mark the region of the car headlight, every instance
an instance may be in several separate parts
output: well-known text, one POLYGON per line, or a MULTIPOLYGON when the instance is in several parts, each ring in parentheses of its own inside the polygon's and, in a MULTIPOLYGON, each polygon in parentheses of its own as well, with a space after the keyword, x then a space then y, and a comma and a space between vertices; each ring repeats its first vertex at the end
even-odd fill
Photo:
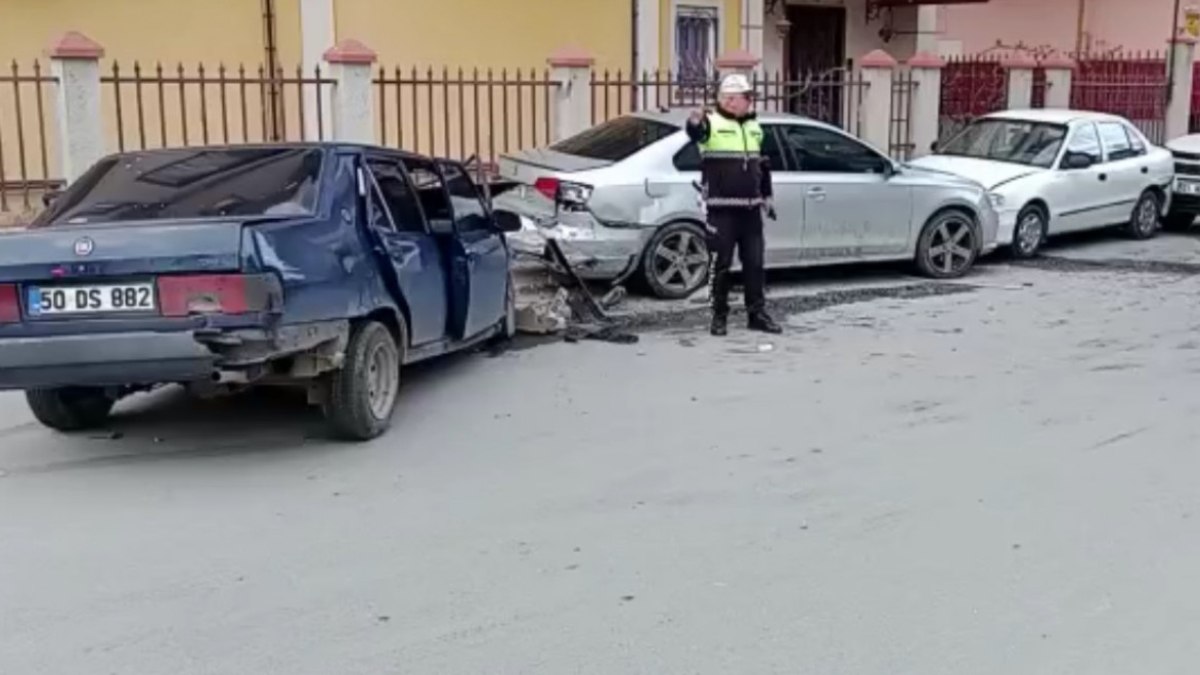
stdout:
POLYGON ((987 195, 988 200, 992 207, 996 209, 1000 209, 1004 207, 1005 203, 1005 198, 1001 195, 990 191, 987 195))

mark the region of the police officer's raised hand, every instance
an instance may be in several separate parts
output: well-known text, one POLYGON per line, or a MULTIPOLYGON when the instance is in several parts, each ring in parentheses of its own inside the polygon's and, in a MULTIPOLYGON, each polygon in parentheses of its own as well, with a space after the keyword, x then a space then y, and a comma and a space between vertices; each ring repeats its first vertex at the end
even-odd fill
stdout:
POLYGON ((702 109, 698 109, 693 111, 689 117, 689 121, 694 124, 700 124, 704 120, 707 115, 707 111, 702 109))

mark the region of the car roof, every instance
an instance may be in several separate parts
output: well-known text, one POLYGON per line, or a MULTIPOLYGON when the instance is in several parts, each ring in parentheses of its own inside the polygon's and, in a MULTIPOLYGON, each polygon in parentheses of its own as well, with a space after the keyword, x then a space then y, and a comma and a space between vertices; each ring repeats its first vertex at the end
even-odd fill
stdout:
POLYGON ((463 161, 418 153, 401 149, 372 144, 332 141, 305 141, 303 142, 278 142, 204 145, 135 150, 129 150, 114 154, 118 155, 139 154, 147 154, 167 152, 242 150, 270 148, 275 149, 282 149, 286 148, 297 149, 340 150, 381 152, 406 157, 463 164, 463 161))
MULTIPOLYGON (((762 111, 757 113, 758 122, 771 124, 788 123, 801 123, 841 131, 838 127, 806 116, 789 113, 762 111)), ((690 115, 697 108, 674 108, 655 111, 645 111, 633 113, 633 116, 658 121, 682 128, 690 115)))
POLYGON ((1014 109, 989 114, 983 117, 993 119, 1009 119, 1056 124, 1068 124, 1084 121, 1117 121, 1126 122, 1125 118, 1115 115, 1093 111, 1066 109, 1014 109))

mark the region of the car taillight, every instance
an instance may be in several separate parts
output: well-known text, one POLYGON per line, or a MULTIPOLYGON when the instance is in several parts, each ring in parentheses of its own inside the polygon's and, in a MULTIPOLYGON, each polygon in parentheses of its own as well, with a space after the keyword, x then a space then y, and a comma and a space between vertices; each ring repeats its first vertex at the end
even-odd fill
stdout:
POLYGON ((555 202, 570 206, 584 206, 591 197, 592 187, 581 183, 566 181, 551 177, 542 177, 535 180, 534 186, 536 190, 555 202))
POLYGON ((16 323, 20 321, 20 315, 19 297, 16 286, 12 284, 0 284, 0 324, 7 323, 16 323))
POLYGON ((163 316, 180 317, 195 314, 242 314, 260 312, 278 311, 282 305, 282 291, 277 278, 270 274, 256 275, 220 274, 214 275, 163 276, 157 280, 160 311, 163 316))

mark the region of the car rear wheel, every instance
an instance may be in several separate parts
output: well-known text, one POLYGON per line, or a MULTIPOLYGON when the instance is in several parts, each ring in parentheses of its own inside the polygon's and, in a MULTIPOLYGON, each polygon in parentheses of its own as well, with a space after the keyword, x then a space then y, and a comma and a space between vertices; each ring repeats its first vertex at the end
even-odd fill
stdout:
MULTIPOLYGON (((386 326, 376 321, 367 321, 356 328, 347 347, 342 367, 330 376, 328 394, 325 405, 325 414, 334 432, 338 437, 348 440, 364 441, 379 437, 389 427, 399 394, 402 349, 386 326)), ((406 329, 401 324, 399 332, 400 345, 404 344, 406 329)))
POLYGON ((1047 216, 1039 206, 1030 205, 1025 207, 1018 215, 1014 229, 1011 251, 1014 258, 1027 259, 1037 256, 1046 239, 1048 228, 1047 216))
POLYGON ((980 245, 978 230, 973 220, 967 213, 956 210, 948 210, 935 215, 926 225, 917 243, 916 264, 923 274, 930 277, 940 279, 958 278, 966 274, 973 266, 978 256, 980 245))
POLYGON ((1196 217, 1193 213, 1180 213, 1176 212, 1168 214, 1164 221, 1164 229, 1174 232, 1181 232, 1189 230, 1193 225, 1196 217))
POLYGON ((709 271, 709 252, 706 234, 702 228, 692 223, 676 222, 661 228, 650 240, 643 254, 641 266, 641 275, 648 289, 655 297, 667 299, 680 299, 688 297, 707 283, 709 271))
POLYGON ((1153 192, 1148 190, 1143 192, 1135 206, 1127 230, 1130 236, 1135 239, 1142 240, 1152 238, 1157 234, 1159 226, 1160 202, 1158 196, 1153 192))
POLYGON ((85 387, 66 387, 68 388, 38 389, 25 391, 27 402, 35 418, 44 425, 55 430, 66 432, 85 430, 103 426, 116 402, 104 389, 85 387))

